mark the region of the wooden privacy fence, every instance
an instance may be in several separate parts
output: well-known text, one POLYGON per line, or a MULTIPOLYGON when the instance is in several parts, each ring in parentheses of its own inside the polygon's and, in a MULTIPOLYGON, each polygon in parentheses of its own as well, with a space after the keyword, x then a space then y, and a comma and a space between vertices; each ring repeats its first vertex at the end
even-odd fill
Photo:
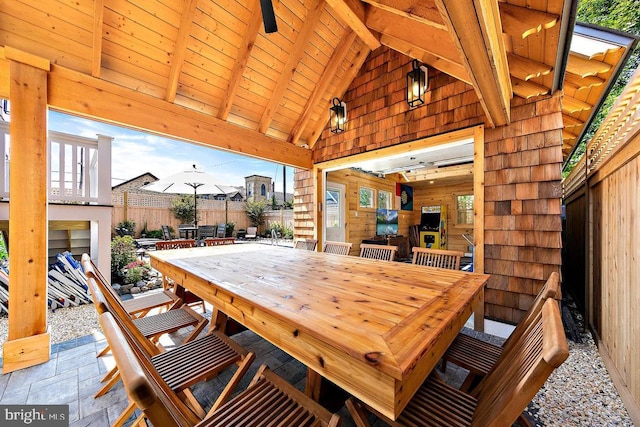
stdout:
MULTIPOLYGON (((113 207, 112 224, 112 230, 122 221, 127 220, 135 222, 136 226, 135 235, 139 237, 146 220, 147 230, 158 230, 163 225, 170 225, 177 231, 180 221, 175 218, 171 209, 173 199, 180 196, 168 194, 159 194, 144 192, 124 192, 112 194, 112 203, 113 207)), ((198 221, 200 225, 213 225, 224 223, 234 222, 236 231, 240 229, 245 229, 251 225, 246 213, 246 201, 231 201, 204 199, 198 198, 198 221)), ((261 228, 261 233, 274 223, 281 223, 293 230, 293 210, 285 210, 281 211, 265 211, 265 224, 261 228)))
POLYGON ((640 275, 640 228, 637 217, 640 210, 640 195, 638 188, 640 181, 640 71, 639 69, 587 147, 586 155, 564 181, 565 189, 566 222, 563 233, 566 252, 563 265, 565 289, 575 295, 585 310, 586 320, 596 335, 600 352, 629 413, 635 424, 640 424, 640 325, 640 287, 637 282, 640 275))

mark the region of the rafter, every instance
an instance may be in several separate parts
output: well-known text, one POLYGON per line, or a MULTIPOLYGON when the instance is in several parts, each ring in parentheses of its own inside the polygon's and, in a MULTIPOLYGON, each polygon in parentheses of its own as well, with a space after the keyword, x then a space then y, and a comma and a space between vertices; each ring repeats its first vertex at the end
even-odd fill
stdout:
POLYGON ((187 0, 184 4, 184 9, 181 16, 180 24, 172 58, 167 88, 167 92, 165 98, 168 102, 173 102, 175 99, 180 76, 186 52, 187 44, 189 39, 197 4, 197 0, 187 0))
POLYGON ((533 78, 540 77, 548 74, 552 71, 553 67, 546 64, 542 63, 510 53, 507 57, 508 59, 509 69, 511 76, 515 77, 521 80, 527 81, 533 78))
POLYGON ((239 48, 235 63, 232 70, 230 79, 228 83, 226 93, 220 109, 218 113, 218 118, 222 120, 226 120, 229 114, 233 104, 249 58, 262 23, 262 16, 259 12, 260 9, 259 0, 254 0, 252 10, 253 11, 244 36, 243 41, 239 48))
POLYGON ((490 1, 474 0, 435 0, 438 8, 463 59, 463 63, 470 77, 474 83, 474 88, 486 114, 490 125, 495 126, 508 124, 510 120, 510 102, 512 95, 512 89, 502 32, 497 0, 490 1))
POLYGON ((422 49, 407 42, 388 35, 382 35, 380 40, 382 44, 389 47, 410 57, 418 60, 453 77, 466 83, 471 84, 471 81, 464 67, 460 64, 456 64, 442 59, 422 49))
POLYGON ((90 118, 96 118, 123 126, 196 143, 215 148, 296 167, 307 169, 312 167, 311 152, 282 140, 276 139, 187 108, 181 107, 169 102, 59 66, 52 66, 52 70, 49 74, 49 85, 48 103, 54 109, 90 118))
POLYGON ((367 16, 366 23, 368 27, 383 34, 406 42, 443 60, 460 65, 461 63, 461 58, 447 31, 427 27, 411 19, 376 8, 370 8, 367 16), (412 35, 420 35, 413 38, 412 35))
POLYGON ((445 30, 446 28, 442 19, 433 0, 363 0, 367 3, 375 7, 386 11, 392 13, 412 19, 421 23, 438 29, 445 30))
POLYGON ((549 93, 550 89, 546 87, 531 81, 526 81, 513 77, 511 79, 513 91, 514 94, 523 98, 528 99, 532 97, 543 95, 549 93))
POLYGON ((502 27, 505 33, 514 37, 523 39, 533 34, 538 33, 544 29, 548 29, 554 27, 559 21, 559 16, 547 13, 530 8, 522 7, 506 3, 499 3, 500 16, 502 21, 502 27))
POLYGON ((362 40, 373 50, 381 46, 378 38, 364 23, 365 13, 364 4, 358 0, 327 0, 327 2, 331 8, 341 20, 347 24, 356 34, 362 40))
POLYGON ((94 7, 94 15, 93 34, 91 75, 94 77, 100 77, 101 66, 103 34, 102 33, 104 17, 104 0, 95 0, 94 7))
POLYGON ((562 114, 563 122, 565 128, 572 128, 584 125, 584 122, 575 118, 572 116, 565 113, 562 114))
POLYGON ((569 96, 565 95, 562 101, 562 111, 566 113, 573 114, 578 113, 584 111, 590 110, 593 106, 585 102, 569 96))
POLYGON ((297 65, 305 53, 305 50, 317 24, 320 20, 325 8, 326 0, 319 0, 315 7, 311 10, 304 20, 303 27, 298 36, 293 50, 289 56, 273 92, 270 96, 269 102, 261 118, 258 129, 259 133, 265 133, 273 119, 284 94, 295 74, 297 65))
MULTIPOLYGON (((363 45, 347 68, 347 70, 340 83, 336 91, 338 97, 343 97, 349 87, 366 60, 371 51, 366 44, 363 43, 363 45)), ((310 148, 314 147, 327 123, 328 119, 327 115, 325 120, 322 119, 318 121, 307 142, 310 148)))
POLYGON ((613 66, 604 62, 585 58, 575 54, 570 54, 567 63, 567 72, 582 77, 596 76, 598 74, 608 72, 611 68, 613 66))
POLYGON ((302 114, 293 128, 290 139, 290 143, 297 144, 307 124, 310 119, 314 109, 326 94, 326 91, 336 74, 338 67, 344 60, 357 36, 356 32, 349 31, 340 41, 337 48, 334 52, 318 83, 315 87, 305 106, 302 114))
POLYGON ((604 83, 604 79, 594 76, 582 77, 578 75, 571 73, 567 72, 565 75, 565 84, 574 88, 578 90, 588 89, 594 86, 599 86, 604 83))

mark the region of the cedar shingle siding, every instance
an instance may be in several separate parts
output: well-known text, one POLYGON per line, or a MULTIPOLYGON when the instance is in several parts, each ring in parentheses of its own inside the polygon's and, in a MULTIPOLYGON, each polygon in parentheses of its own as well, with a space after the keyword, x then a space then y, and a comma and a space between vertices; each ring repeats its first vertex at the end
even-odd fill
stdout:
MULTIPOLYGON (((512 322, 518 322, 550 273, 559 270, 561 262, 561 207, 562 119, 560 94, 526 100, 517 97, 512 100, 511 125, 485 129, 485 272, 492 275, 485 294, 486 316, 512 322)), ((326 128, 314 148, 313 161, 320 162, 485 123, 485 116, 472 87, 445 74, 430 69, 427 105, 410 110, 405 100, 406 73, 410 70, 410 58, 383 47, 372 52, 344 97, 348 110, 348 128, 343 134, 333 135, 326 128)), ((313 226, 313 181, 310 171, 298 171, 295 180, 296 215, 295 219, 296 233, 309 234, 313 226)))

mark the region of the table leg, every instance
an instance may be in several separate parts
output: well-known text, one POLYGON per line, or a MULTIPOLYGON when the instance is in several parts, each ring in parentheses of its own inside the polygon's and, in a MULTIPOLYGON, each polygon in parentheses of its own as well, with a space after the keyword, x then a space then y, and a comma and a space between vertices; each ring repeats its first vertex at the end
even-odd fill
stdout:
POLYGON ((311 398, 315 401, 319 401, 322 378, 323 377, 313 370, 307 367, 307 373, 305 387, 305 394, 311 398))
POLYGON ((484 332, 484 287, 480 292, 479 299, 480 299, 479 303, 474 311, 474 329, 480 332, 484 332))

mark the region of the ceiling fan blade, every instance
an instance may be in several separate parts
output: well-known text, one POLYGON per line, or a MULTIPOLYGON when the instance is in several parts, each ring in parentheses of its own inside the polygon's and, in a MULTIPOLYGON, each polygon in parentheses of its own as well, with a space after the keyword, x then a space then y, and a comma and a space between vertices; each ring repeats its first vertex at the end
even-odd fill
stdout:
POLYGON ((272 0, 260 0, 260 4, 262 12, 263 20, 265 31, 265 33, 272 33, 277 32, 277 26, 275 14, 272 2, 272 0))

